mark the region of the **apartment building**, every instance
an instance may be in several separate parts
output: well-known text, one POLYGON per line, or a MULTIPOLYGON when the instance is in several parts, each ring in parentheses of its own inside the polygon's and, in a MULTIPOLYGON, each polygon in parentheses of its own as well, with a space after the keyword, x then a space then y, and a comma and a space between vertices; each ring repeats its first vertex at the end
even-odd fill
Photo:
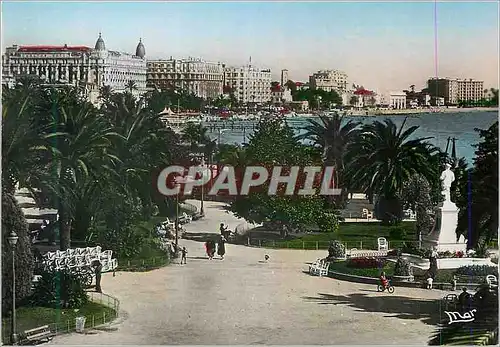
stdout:
POLYGON ((478 101, 484 97, 484 81, 481 81, 470 79, 434 78, 430 78, 428 81, 428 89, 432 98, 444 98, 445 105, 456 105, 460 101, 478 101))
POLYGON ((271 101, 271 89, 272 77, 270 69, 260 69, 250 64, 249 65, 236 67, 226 67, 225 70, 224 80, 225 85, 230 87, 238 101, 242 103, 266 103, 271 101))
POLYGON ((320 89, 328 92, 333 90, 340 94, 347 91, 348 78, 347 74, 341 71, 335 70, 320 70, 309 77, 309 83, 311 89, 320 89))
POLYGON ((215 99, 222 95, 223 89, 224 65, 219 62, 208 62, 198 58, 176 59, 172 58, 165 60, 149 60, 147 63, 147 83, 149 87, 166 88, 174 88, 181 89, 202 98, 208 98, 215 99))

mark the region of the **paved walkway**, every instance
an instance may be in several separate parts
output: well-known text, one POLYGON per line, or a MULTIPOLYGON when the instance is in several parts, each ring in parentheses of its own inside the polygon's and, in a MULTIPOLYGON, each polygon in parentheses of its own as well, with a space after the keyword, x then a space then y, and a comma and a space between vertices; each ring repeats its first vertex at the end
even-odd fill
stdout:
MULTIPOLYGON (((169 344, 291 344, 370 344, 419 345, 426 344, 434 329, 438 307, 433 299, 441 298, 444 292, 405 288, 396 288, 395 294, 377 293, 375 286, 344 282, 328 278, 313 277, 303 273, 308 267, 306 263, 326 255, 325 251, 275 250, 251 248, 228 244, 225 260, 214 259, 210 261, 205 257, 203 243, 191 240, 180 240, 180 246, 186 246, 189 252, 187 265, 176 264, 146 273, 118 272, 114 278, 111 274, 104 274, 102 285, 104 292, 116 296, 121 302, 122 316, 112 329, 86 335, 73 334, 56 337, 50 344, 80 345, 84 344, 107 345, 138 344, 142 345, 169 344), (264 261, 265 253, 270 256, 269 262, 264 261)), ((233 228, 242 222, 224 211, 221 204, 208 202, 205 206, 207 218, 189 224, 187 228, 190 235, 218 232, 220 220, 233 228)))

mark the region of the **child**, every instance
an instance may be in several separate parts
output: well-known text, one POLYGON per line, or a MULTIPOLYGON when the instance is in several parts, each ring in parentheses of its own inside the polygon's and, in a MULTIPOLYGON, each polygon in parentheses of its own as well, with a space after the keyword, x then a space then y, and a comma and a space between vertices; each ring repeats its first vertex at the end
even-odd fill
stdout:
POLYGON ((427 289, 430 289, 428 290, 432 289, 432 287, 433 281, 432 276, 428 275, 427 282, 427 289))
POLYGON ((386 277, 385 272, 381 272, 381 274, 379 278, 380 278, 382 286, 385 288, 387 288, 389 283, 386 277))
POLYGON ((453 291, 456 291, 457 283, 457 279, 456 275, 454 275, 452 281, 453 291))
POLYGON ((181 264, 184 264, 182 263, 186 264, 186 259, 187 251, 186 247, 183 247, 181 251, 182 255, 181 260, 181 264))

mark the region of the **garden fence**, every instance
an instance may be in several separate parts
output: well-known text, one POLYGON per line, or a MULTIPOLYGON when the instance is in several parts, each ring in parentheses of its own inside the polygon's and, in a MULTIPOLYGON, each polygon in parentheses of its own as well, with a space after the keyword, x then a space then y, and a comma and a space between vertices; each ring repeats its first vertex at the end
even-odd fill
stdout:
MULTIPOLYGON (((97 314, 85 316, 85 329, 91 329, 113 321, 118 317, 119 313, 120 303, 118 299, 107 294, 92 292, 88 292, 89 300, 102 305, 113 310, 111 311, 105 311, 101 314, 97 314)), ((76 331, 76 320, 74 319, 67 320, 61 319, 60 322, 48 324, 51 330, 57 334, 56 335, 74 332, 76 331)))
MULTIPOLYGON (((310 241, 296 240, 284 241, 280 240, 258 239, 247 237, 246 244, 248 246, 254 247, 295 249, 312 250, 327 250, 330 244, 330 241, 310 241)), ((375 236, 373 239, 355 240, 350 240, 348 241, 338 240, 344 245, 347 250, 354 248, 360 250, 378 250, 378 244, 377 239, 375 236)), ((419 241, 404 241, 393 240, 387 241, 389 249, 399 248, 405 245, 417 248, 421 245, 419 241)), ((490 247, 496 247, 497 245, 493 243, 490 247)))

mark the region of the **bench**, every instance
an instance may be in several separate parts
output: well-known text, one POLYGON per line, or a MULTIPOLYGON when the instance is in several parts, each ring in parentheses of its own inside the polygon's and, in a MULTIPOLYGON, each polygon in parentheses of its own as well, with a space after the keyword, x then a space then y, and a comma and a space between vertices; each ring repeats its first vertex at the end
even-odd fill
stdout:
POLYGON ((50 341, 56 334, 50 329, 49 325, 45 325, 33 329, 27 330, 20 334, 19 341, 24 344, 33 343, 46 340, 46 341, 50 341))
POLYGON ((451 309, 455 310, 458 306, 459 304, 459 300, 457 295, 455 294, 447 294, 442 300, 444 306, 444 310, 447 311, 451 308, 451 309))
POLYGON ((316 275, 321 277, 323 276, 327 276, 328 274, 329 263, 321 259, 317 259, 309 268, 309 273, 312 275, 316 275))
POLYGON ((182 212, 184 213, 180 216, 179 217, 179 222, 182 224, 186 224, 192 222, 193 219, 191 215, 189 215, 185 212, 182 212))

